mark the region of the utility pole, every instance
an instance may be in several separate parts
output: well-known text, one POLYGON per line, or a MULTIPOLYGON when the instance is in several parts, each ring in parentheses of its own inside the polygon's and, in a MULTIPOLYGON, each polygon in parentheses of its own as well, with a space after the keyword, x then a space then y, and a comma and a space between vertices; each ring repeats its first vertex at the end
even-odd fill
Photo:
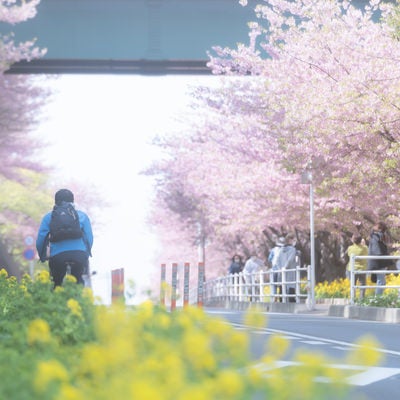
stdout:
POLYGON ((313 175, 312 164, 313 163, 309 162, 305 171, 303 170, 301 184, 309 184, 309 197, 310 219, 310 263, 311 261, 310 270, 310 289, 309 303, 309 307, 311 310, 315 309, 315 243, 314 220, 314 194, 313 175))

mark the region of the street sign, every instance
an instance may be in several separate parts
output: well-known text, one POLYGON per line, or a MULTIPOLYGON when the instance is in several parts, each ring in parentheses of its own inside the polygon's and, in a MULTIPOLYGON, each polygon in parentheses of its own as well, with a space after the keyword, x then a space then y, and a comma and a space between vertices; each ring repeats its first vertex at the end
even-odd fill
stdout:
POLYGON ((26 248, 23 253, 24 258, 27 260, 33 260, 35 257, 35 250, 32 248, 26 248))
POLYGON ((33 236, 26 236, 24 240, 26 246, 33 246, 34 242, 34 240, 33 236))

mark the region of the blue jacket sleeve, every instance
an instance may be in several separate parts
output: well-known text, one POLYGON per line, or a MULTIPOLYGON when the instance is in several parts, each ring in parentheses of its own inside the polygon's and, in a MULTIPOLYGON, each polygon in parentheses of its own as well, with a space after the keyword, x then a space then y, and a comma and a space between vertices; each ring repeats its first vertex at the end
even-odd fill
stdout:
POLYGON ((87 248, 88 253, 91 257, 91 251, 93 244, 93 235, 91 223, 89 217, 83 212, 79 212, 80 221, 83 234, 83 239, 87 248))
POLYGON ((36 247, 40 261, 45 263, 46 259, 47 249, 49 237, 50 227, 50 221, 51 213, 47 213, 43 218, 40 225, 36 241, 36 247))

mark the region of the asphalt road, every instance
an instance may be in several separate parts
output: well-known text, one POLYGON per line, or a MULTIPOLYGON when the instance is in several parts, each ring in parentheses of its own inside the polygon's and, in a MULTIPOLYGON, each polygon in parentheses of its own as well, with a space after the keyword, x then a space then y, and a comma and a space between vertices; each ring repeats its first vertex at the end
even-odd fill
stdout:
POLYGON ((290 340, 290 350, 283 360, 279 361, 284 365, 290 365, 291 356, 299 349, 311 352, 321 353, 331 360, 338 360, 334 363, 338 368, 348 371, 347 382, 350 386, 349 400, 361 398, 372 400, 391 400, 399 398, 400 378, 400 324, 353 320, 322 315, 264 313, 268 316, 266 326, 262 328, 249 328, 244 325, 243 317, 246 312, 214 309, 204 309, 207 313, 225 319, 237 329, 245 329, 249 331, 251 336, 252 352, 256 359, 263 354, 268 337, 274 333, 278 333, 290 340), (381 352, 383 360, 378 366, 370 367, 355 365, 350 365, 344 361, 346 357, 357 345, 357 341, 366 335, 371 336, 377 341, 376 351, 381 352))

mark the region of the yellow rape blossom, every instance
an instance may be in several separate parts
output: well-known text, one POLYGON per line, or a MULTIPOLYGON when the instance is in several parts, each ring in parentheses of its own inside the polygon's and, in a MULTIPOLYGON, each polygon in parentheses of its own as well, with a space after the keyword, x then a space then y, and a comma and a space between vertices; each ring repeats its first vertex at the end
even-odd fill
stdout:
POLYGON ((154 305, 152 301, 150 300, 146 300, 148 301, 145 301, 138 306, 138 311, 142 318, 145 319, 150 319, 153 315, 154 309, 154 305))
POLYGON ((35 319, 30 323, 28 327, 27 338, 28 343, 31 345, 35 343, 47 343, 51 341, 50 327, 46 321, 42 319, 35 319))
POLYGON ((237 371, 231 370, 222 370, 217 377, 216 387, 221 396, 228 396, 228 398, 235 396, 241 397, 240 396, 244 390, 244 386, 241 374, 237 371))
POLYGON ((349 354, 348 359, 348 364, 353 364, 365 366, 371 366, 378 365, 382 360, 382 353, 377 350, 380 346, 380 345, 376 339, 370 336, 364 336, 356 342, 356 348, 349 354))
POLYGON ((8 277, 8 273, 6 269, 2 268, 0 271, 0 278, 6 278, 8 277))
POLYGON ((159 326, 164 329, 168 329, 169 328, 171 323, 170 316, 169 316, 165 314, 161 314, 158 318, 157 321, 159 326))
POLYGON ((188 331, 183 337, 182 346, 184 353, 190 364, 195 370, 210 370, 216 367, 216 362, 212 353, 210 346, 210 339, 205 335, 201 332, 188 331))
POLYGON ((65 367, 61 363, 56 360, 50 360, 46 361, 42 361, 38 364, 35 378, 34 383, 35 390, 40 393, 45 392, 49 384, 54 381, 64 383, 68 381, 68 373, 65 367))
POLYGON ((182 312, 189 316, 194 321, 203 321, 206 316, 206 315, 203 309, 199 307, 191 306, 187 306, 182 312))
POLYGON ((232 331, 232 327, 229 324, 222 320, 217 320, 209 318, 206 322, 205 325, 208 333, 215 335, 222 338, 226 338, 227 335, 232 331))
POLYGON ((165 400, 164 392, 160 389, 159 385, 155 385, 153 381, 149 380, 150 381, 143 380, 139 381, 136 381, 131 384, 131 398, 134 399, 165 400))
MULTIPOLYGON (((24 273, 21 279, 21 281, 26 283, 28 282, 32 282, 32 279, 30 275, 26 273, 24 273)), ((0 272, 1 274, 1 270, 0 272)))
POLYGON ((82 355, 80 367, 80 371, 82 375, 86 375, 95 377, 100 380, 104 379, 107 369, 107 365, 108 361, 106 355, 107 349, 99 345, 95 344, 87 344, 83 350, 82 355))
POLYGON ((281 335, 274 334, 269 337, 269 339, 267 343, 267 352, 268 356, 278 359, 284 356, 286 353, 289 347, 290 343, 286 338, 281 335))
POLYGON ((66 384, 62 384, 59 393, 57 397, 57 400, 85 400, 85 398, 81 392, 76 388, 70 385, 66 384))
POLYGON ((37 280, 42 283, 49 283, 50 281, 50 275, 48 271, 47 270, 43 270, 39 272, 37 276, 37 280))
POLYGON ((250 307, 246 313, 244 319, 245 324, 248 326, 259 328, 264 328, 266 325, 267 319, 266 314, 262 312, 256 307, 250 307))
POLYGON ((176 400, 209 400, 213 398, 210 388, 205 385, 199 385, 195 386, 193 385, 189 385, 183 389, 181 393, 177 396, 176 400))
POLYGON ((22 284, 20 286, 21 291, 25 294, 28 292, 27 286, 22 284))
POLYGON ((72 275, 66 275, 64 279, 65 279, 65 282, 74 283, 78 282, 77 281, 76 277, 72 275))
POLYGON ((82 309, 79 303, 79 302, 72 298, 67 301, 67 306, 70 310, 72 315, 82 318, 82 309))

